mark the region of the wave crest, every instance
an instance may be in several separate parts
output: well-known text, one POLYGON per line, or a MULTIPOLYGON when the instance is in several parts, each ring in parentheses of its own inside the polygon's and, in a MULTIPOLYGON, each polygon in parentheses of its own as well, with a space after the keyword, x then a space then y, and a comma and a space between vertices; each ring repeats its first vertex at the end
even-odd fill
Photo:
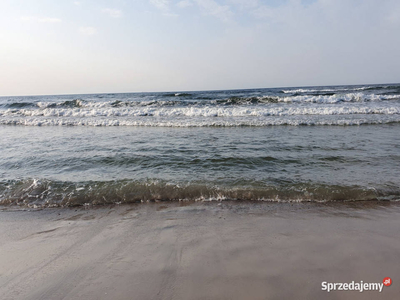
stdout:
POLYGON ((94 182, 66 182, 46 180, 26 179, 28 180, 17 180, 0 183, 0 205, 14 205, 32 207, 45 207, 113 204, 153 201, 186 201, 239 200, 256 201, 299 202, 306 201, 311 202, 381 200, 398 200, 400 196, 400 190, 394 186, 385 189, 367 188, 356 186, 345 186, 318 184, 300 183, 252 187, 246 186, 226 187, 212 186, 208 184, 195 183, 173 184, 157 180, 137 181, 126 180, 94 182))

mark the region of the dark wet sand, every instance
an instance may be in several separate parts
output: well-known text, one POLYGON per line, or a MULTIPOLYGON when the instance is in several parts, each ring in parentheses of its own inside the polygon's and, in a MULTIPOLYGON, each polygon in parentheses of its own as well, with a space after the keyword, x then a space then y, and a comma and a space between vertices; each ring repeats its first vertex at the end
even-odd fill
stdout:
POLYGON ((83 209, 47 209, 39 211, 18 211, 6 210, 0 212, 0 299, 251 299, 398 299, 400 292, 400 205, 393 203, 348 203, 324 204, 302 203, 297 204, 225 202, 221 203, 155 203, 83 209), (328 293, 321 290, 321 282, 349 282, 353 281, 380 282, 387 276, 392 278, 393 286, 383 288, 382 293, 374 291, 339 291, 328 293))

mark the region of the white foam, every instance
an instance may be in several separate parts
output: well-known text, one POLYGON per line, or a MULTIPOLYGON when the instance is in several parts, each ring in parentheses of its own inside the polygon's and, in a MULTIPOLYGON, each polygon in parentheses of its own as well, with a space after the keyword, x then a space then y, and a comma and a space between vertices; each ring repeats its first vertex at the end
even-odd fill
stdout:
POLYGON ((0 117, 10 116, 31 117, 87 118, 106 117, 152 117, 204 117, 211 118, 215 117, 268 116, 318 115, 342 115, 365 114, 382 114, 387 115, 400 114, 400 106, 393 105, 387 104, 354 105, 356 104, 330 105, 284 105, 280 104, 268 105, 244 106, 194 106, 178 107, 174 106, 170 107, 119 107, 75 108, 59 108, 6 110, 0 111, 0 117))
POLYGON ((18 118, 0 118, 0 124, 7 125, 42 126, 138 126, 161 127, 225 127, 248 126, 270 126, 289 125, 293 126, 306 125, 339 125, 343 126, 348 125, 379 124, 396 123, 400 123, 400 114, 390 115, 373 115, 348 116, 344 115, 332 116, 318 116, 318 117, 306 115, 301 116, 247 117, 249 116, 237 117, 211 118, 203 117, 194 117, 190 118, 182 117, 170 118, 160 117, 152 118, 144 117, 132 118, 128 117, 118 118, 58 118, 40 117, 18 118))
POLYGON ((280 97, 273 98, 266 96, 243 98, 229 98, 224 101, 205 101, 195 104, 165 101, 120 102, 121 106, 115 106, 116 101, 100 101, 74 100, 73 105, 68 106, 69 103, 41 102, 37 103, 37 107, 26 107, 18 109, 6 109, 0 110, 0 124, 28 125, 33 126, 52 125, 93 126, 247 126, 290 125, 312 125, 316 124, 327 125, 350 125, 398 122, 400 115, 400 103, 398 95, 385 95, 354 93, 313 96, 309 95, 280 97), (251 103, 255 98, 260 102, 255 104, 251 103), (363 117, 364 121, 360 121, 363 117))
POLYGON ((347 93, 345 94, 323 95, 307 95, 284 97, 279 99, 279 101, 284 102, 298 102, 317 103, 321 103, 332 104, 344 102, 360 102, 381 101, 395 99, 399 99, 399 95, 386 95, 370 94, 366 95, 362 93, 347 93))
MULTIPOLYGON (((291 94, 298 93, 312 93, 323 92, 321 93, 328 92, 335 92, 354 91, 362 91, 376 88, 372 86, 363 86, 365 87, 351 88, 340 88, 340 87, 333 89, 308 89, 304 88, 298 89, 294 89, 282 90, 283 93, 287 93, 291 94)), ((383 87, 377 86, 377 90, 378 89, 383 87)), ((389 86, 386 86, 382 88, 386 88, 389 86)))

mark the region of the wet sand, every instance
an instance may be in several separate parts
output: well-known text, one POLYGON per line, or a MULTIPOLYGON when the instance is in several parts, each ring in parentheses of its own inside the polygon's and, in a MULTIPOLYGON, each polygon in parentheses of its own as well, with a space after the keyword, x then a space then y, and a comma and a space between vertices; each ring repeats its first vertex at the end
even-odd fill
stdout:
POLYGON ((47 209, 39 211, 15 211, 8 209, 0 211, 0 299, 244 299, 396 299, 400 292, 400 205, 393 203, 336 203, 327 204, 299 203, 295 204, 224 202, 220 203, 152 203, 83 209, 47 209), (392 286, 383 288, 382 293, 374 291, 333 291, 329 293, 321 290, 321 281, 334 282, 382 282, 383 278, 390 276, 393 282, 392 286))

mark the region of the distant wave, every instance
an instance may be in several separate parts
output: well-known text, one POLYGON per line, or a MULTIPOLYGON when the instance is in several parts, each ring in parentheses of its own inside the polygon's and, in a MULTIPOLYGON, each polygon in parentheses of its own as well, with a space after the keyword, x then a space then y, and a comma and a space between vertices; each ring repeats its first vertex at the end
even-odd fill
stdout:
POLYGON ((216 105, 206 106, 162 107, 112 107, 108 106, 76 109, 60 108, 31 109, 9 110, 0 111, 0 116, 47 117, 74 117, 78 118, 93 117, 131 117, 142 116, 175 117, 181 116, 190 117, 229 117, 252 116, 282 116, 305 115, 341 115, 364 114, 383 114, 387 115, 400 114, 400 105, 383 104, 365 105, 342 104, 337 106, 328 105, 314 106, 310 105, 304 106, 295 105, 289 106, 278 105, 274 106, 214 106, 216 105))
POLYGON ((37 106, 33 103, 27 102, 14 102, 12 103, 11 103, 4 105, 4 107, 13 109, 17 109, 29 107, 33 107, 37 106))
POLYGON ((400 123, 400 85, 386 85, 372 86, 314 87, 310 88, 272 89, 190 92, 84 95, 19 97, 0 98, 0 125, 47 126, 147 126, 170 127, 214 127, 298 125, 354 125, 400 123))
POLYGON ((357 92, 358 91, 369 91, 374 90, 372 91, 387 90, 398 90, 400 89, 400 85, 383 85, 381 86, 372 86, 350 87, 344 87, 338 86, 340 87, 324 88, 301 88, 295 89, 297 88, 287 89, 281 90, 282 93, 292 94, 299 93, 305 94, 306 93, 316 94, 323 93, 332 92, 339 93, 349 91, 357 92))
POLYGON ((180 99, 176 99, 169 97, 152 98, 148 100, 139 99, 131 100, 115 99, 111 101, 99 98, 95 101, 78 99, 58 102, 48 101, 26 102, 18 102, 6 103, 0 106, 9 110, 36 109, 77 109, 115 108, 144 107, 154 107, 175 106, 179 107, 206 106, 251 106, 282 103, 302 103, 331 104, 369 102, 395 101, 400 99, 400 95, 391 93, 375 94, 366 94, 358 92, 348 93, 321 93, 323 94, 301 95, 297 92, 284 97, 264 95, 266 96, 232 96, 225 98, 195 96, 197 97, 189 97, 190 94, 185 94, 187 98, 180 99))
POLYGON ((37 106, 40 108, 66 108, 64 107, 73 108, 77 108, 86 106, 86 101, 80 99, 77 99, 73 100, 69 100, 62 102, 41 102, 37 103, 37 106))
POLYGON ((162 95, 164 97, 190 97, 194 95, 190 93, 167 93, 162 95))

